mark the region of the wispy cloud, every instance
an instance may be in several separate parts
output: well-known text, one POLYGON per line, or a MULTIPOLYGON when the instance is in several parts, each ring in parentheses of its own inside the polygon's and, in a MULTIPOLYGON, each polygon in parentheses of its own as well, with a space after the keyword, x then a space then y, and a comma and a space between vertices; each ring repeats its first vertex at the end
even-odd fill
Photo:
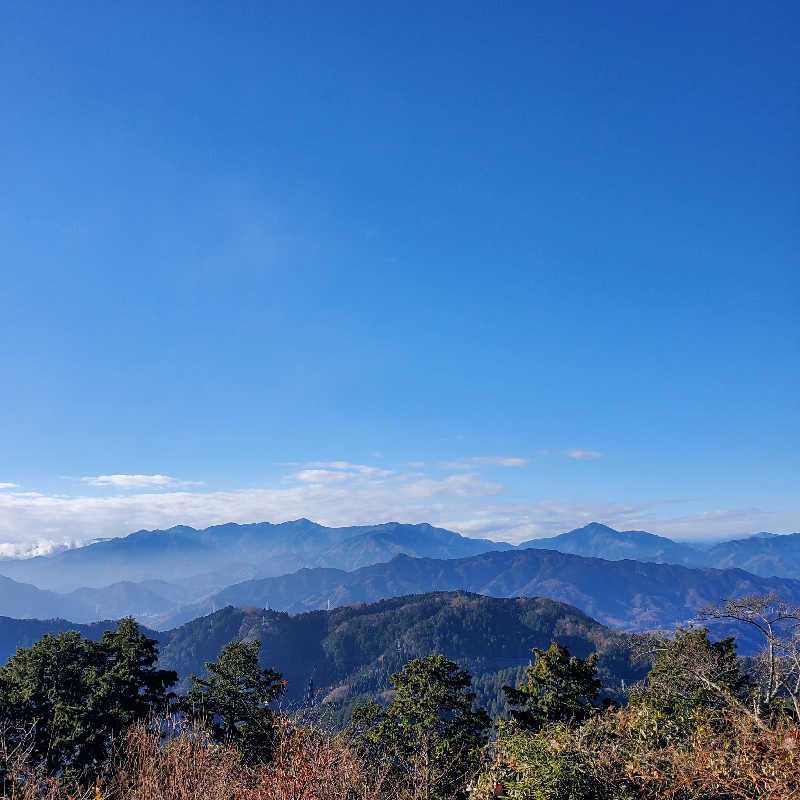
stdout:
POLYGON ((602 457, 603 453, 595 450, 579 449, 571 449, 566 451, 566 455, 570 458, 578 460, 595 460, 602 457))
POLYGON ((145 489, 179 487, 202 485, 202 482, 180 480, 170 476, 159 474, 148 475, 140 474, 110 474, 106 475, 86 476, 79 479, 90 485, 100 487, 109 487, 119 489, 145 489))
POLYGON ((528 459, 524 458, 503 456, 479 456, 449 462, 445 462, 440 465, 442 469, 449 470, 458 470, 474 468, 477 465, 488 465, 508 467, 520 467, 529 464, 528 459))
POLYGON ((351 473, 324 469, 315 468, 311 469, 302 470, 290 476, 288 476, 305 483, 316 484, 340 483, 351 478, 351 473))
POLYGON ((0 490, 19 488, 19 484, 8 482, 0 482, 0 490))
POLYGON ((523 466, 528 463, 528 459, 516 457, 485 456, 483 457, 475 457, 470 460, 476 464, 486 464, 509 467, 514 467, 523 466))
POLYGON ((312 468, 326 468, 343 471, 347 473, 352 473, 371 476, 385 477, 393 474, 393 470, 388 470, 373 466, 343 461, 331 461, 329 462, 316 462, 306 465, 312 468))

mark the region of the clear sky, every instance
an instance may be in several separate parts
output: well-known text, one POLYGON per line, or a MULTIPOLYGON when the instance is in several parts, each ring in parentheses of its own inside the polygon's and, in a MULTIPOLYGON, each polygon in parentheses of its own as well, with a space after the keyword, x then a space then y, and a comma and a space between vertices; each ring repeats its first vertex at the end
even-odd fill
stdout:
POLYGON ((594 519, 686 539, 800 529, 800 277, 798 253, 798 4, 794 2, 311 3, 227 2, 48 3, 7 0, 0 7, 0 268, 2 272, 0 439, 0 553, 157 526, 308 517, 332 524, 428 520, 472 534, 519 540, 569 529, 594 519))

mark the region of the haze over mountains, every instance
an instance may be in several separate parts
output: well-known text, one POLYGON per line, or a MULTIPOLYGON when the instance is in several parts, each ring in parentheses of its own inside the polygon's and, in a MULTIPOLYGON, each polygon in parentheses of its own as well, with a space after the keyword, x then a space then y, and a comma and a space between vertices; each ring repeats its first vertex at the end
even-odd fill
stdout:
POLYGON ((0 614, 18 618, 64 618, 84 623, 132 614, 150 627, 169 628, 227 605, 253 605, 297 612, 420 592, 463 589, 494 596, 548 596, 571 603, 605 623, 629 630, 672 626, 691 618, 700 606, 730 595, 774 590, 800 602, 797 581, 781 578, 800 578, 800 534, 776 536, 763 534, 702 548, 640 531, 616 531, 597 522, 549 539, 530 540, 516 547, 504 542, 468 538, 439 527, 393 523, 332 529, 304 519, 280 524, 220 525, 199 531, 182 525, 165 531, 143 531, 45 557, 0 561, 0 614))
POLYGON ((765 577, 774 576, 800 578, 800 533, 779 535, 762 532, 746 538, 722 541, 706 546, 679 542, 643 531, 618 531, 597 522, 555 537, 532 540, 520 544, 520 548, 530 547, 551 549, 583 556, 593 556, 611 560, 626 558, 648 562, 679 564, 696 567, 739 568, 765 577))
POLYGON ((461 557, 496 549, 512 549, 509 543, 464 537, 454 532, 424 524, 410 525, 393 522, 378 525, 329 528, 304 518, 279 524, 261 523, 240 525, 232 523, 199 530, 186 526, 177 526, 167 530, 139 531, 124 537, 105 540, 48 556, 0 561, 0 575, 58 591, 67 591, 81 587, 99 588, 117 582, 159 579, 182 582, 205 589, 208 585, 220 587, 248 578, 281 575, 303 567, 328 566, 348 570, 388 560, 398 553, 441 558, 461 557))
POLYGON ((145 584, 122 582, 98 589, 83 588, 62 594, 0 576, 0 614, 20 618, 34 618, 45 619, 61 617, 77 622, 88 622, 131 615, 144 619, 153 614, 165 613, 179 605, 177 601, 155 593, 145 584))

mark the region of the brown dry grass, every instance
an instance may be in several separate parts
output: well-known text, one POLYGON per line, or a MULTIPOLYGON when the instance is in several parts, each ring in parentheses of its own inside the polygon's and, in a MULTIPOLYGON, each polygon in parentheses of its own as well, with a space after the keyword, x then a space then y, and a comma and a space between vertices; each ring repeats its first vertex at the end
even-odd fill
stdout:
MULTIPOLYGON (((345 737, 295 725, 282 717, 277 728, 275 756, 271 765, 256 767, 245 764, 236 749, 213 744, 201 727, 183 727, 164 739, 160 725, 136 725, 123 740, 105 778, 96 787, 87 789, 71 782, 48 778, 26 763, 24 748, 15 753, 1 753, 16 780, 3 796, 15 800, 410 800, 427 796, 426 788, 411 778, 398 782, 363 761, 345 737)), ((593 787, 591 796, 635 800, 800 800, 800 728, 787 725, 768 731, 757 731, 745 720, 729 713, 719 725, 698 726, 688 739, 655 746, 644 735, 635 710, 610 712, 583 728, 566 731, 552 740, 553 757, 577 763, 593 787)), ((479 796, 491 797, 500 779, 495 780, 494 770, 488 768, 481 785, 492 788, 479 796)))
POLYGON ((255 767, 247 765, 236 748, 214 745, 200 726, 171 730, 168 738, 163 738, 161 725, 138 725, 133 727, 119 747, 117 756, 104 779, 90 790, 76 782, 45 777, 27 763, 24 751, 5 754, 12 780, 1 797, 17 800, 388 800, 403 797, 386 783, 385 776, 366 769, 344 737, 327 735, 308 727, 296 727, 289 720, 281 719, 276 734, 276 748, 273 762, 266 766, 255 767))

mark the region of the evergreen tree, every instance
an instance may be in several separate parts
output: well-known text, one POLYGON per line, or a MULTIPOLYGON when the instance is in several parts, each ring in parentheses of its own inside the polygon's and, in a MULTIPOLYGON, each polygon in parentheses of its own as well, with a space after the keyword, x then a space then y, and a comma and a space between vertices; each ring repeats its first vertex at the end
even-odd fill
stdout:
POLYGON ((483 709, 473 710, 474 696, 470 674, 439 654, 411 661, 398 673, 390 676, 396 694, 386 711, 373 702, 354 710, 353 723, 360 745, 372 757, 373 763, 381 763, 397 775, 424 789, 425 798, 465 798, 467 783, 478 767, 490 720, 483 709))
POLYGON ((259 667, 260 641, 246 642, 232 642, 224 646, 217 661, 205 663, 209 678, 191 677, 191 688, 181 703, 182 708, 192 717, 205 720, 215 741, 237 746, 249 762, 269 761, 274 745, 274 713, 268 706, 284 692, 285 684, 280 673, 259 667))
POLYGON ((80 772, 92 765, 103 744, 98 738, 87 712, 92 683, 98 671, 93 644, 75 631, 46 636, 30 648, 20 648, 0 670, 0 678, 6 690, 4 726, 12 745, 27 736, 32 761, 41 763, 49 775, 72 768, 80 772))
POLYGON ((168 703, 175 695, 166 691, 177 682, 178 677, 175 671, 157 669, 158 654, 157 641, 144 636, 134 618, 125 618, 119 622, 116 630, 105 632, 100 642, 95 645, 102 666, 90 698, 89 710, 96 726, 108 732, 112 736, 117 736, 134 721, 168 713, 168 703))
POLYGON ((631 693, 630 701, 632 705, 645 705, 675 719, 689 717, 701 710, 711 710, 734 706, 742 710, 748 710, 751 688, 750 680, 740 667, 734 638, 730 637, 714 642, 710 642, 707 629, 678 629, 672 639, 660 639, 654 648, 656 659, 648 675, 645 687, 631 693))
POLYGON ((134 722, 162 710, 168 701, 167 689, 178 679, 176 673, 153 668, 158 656, 155 641, 144 637, 134 619, 120 621, 117 632, 106 633, 101 642, 94 642, 75 632, 46 635, 31 648, 20 648, 0 670, 0 686, 3 690, 0 712, 9 746, 24 740, 33 762, 40 763, 49 774, 70 773, 91 779, 109 758, 113 741, 134 722))
POLYGON ((570 655, 568 648, 553 641, 547 650, 534 649, 535 663, 526 669, 526 681, 517 687, 504 686, 503 690, 511 706, 517 706, 511 712, 512 718, 525 728, 536 731, 549 723, 558 722, 578 725, 590 716, 594 708, 593 703, 602 685, 596 676, 597 654, 592 654, 584 660, 570 655))

